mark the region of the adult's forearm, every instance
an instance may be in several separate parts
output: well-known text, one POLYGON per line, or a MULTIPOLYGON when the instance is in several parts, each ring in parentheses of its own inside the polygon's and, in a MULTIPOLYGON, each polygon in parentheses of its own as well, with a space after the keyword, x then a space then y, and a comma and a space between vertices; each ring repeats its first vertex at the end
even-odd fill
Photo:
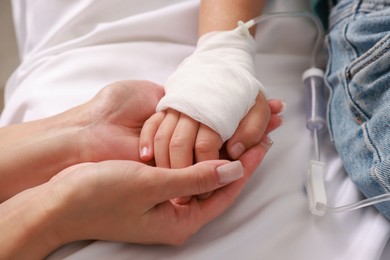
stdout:
POLYGON ((0 259, 42 259, 55 249, 62 245, 61 238, 56 232, 58 220, 62 217, 63 206, 59 205, 60 201, 56 197, 52 190, 48 189, 48 185, 44 184, 24 191, 18 194, 0 205, 0 243, 1 247, 0 254, 0 259))
POLYGON ((265 0, 202 0, 200 7, 199 28, 199 35, 202 35, 208 32, 234 29, 237 25, 237 22, 241 20, 243 21, 247 21, 257 16, 261 13, 265 0))
POLYGON ((6 127, 0 129, 0 169, 0 202, 4 201, 21 191, 38 185, 47 181, 54 175, 63 169, 69 166, 79 162, 79 142, 78 133, 82 127, 83 123, 77 121, 78 117, 69 115, 63 114, 44 119, 6 127))

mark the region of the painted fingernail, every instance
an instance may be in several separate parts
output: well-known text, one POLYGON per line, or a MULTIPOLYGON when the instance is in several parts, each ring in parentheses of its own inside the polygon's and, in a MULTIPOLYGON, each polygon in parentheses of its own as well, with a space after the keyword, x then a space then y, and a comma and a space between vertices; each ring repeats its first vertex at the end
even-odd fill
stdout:
POLYGON ((145 146, 143 147, 142 148, 140 153, 140 157, 143 158, 148 157, 149 153, 149 148, 145 146))
POLYGON ((273 141, 267 134, 265 137, 264 136, 261 142, 261 145, 267 149, 268 151, 271 148, 274 142, 273 141))
POLYGON ((244 153, 246 148, 245 148, 244 144, 240 143, 242 142, 238 142, 234 144, 233 144, 230 149, 230 154, 233 159, 237 159, 238 158, 244 153))
POLYGON ((287 106, 287 103, 283 100, 281 101, 282 107, 280 113, 283 113, 285 110, 287 106))
POLYGON ((240 161, 236 161, 230 162, 226 164, 222 165, 217 168, 217 172, 219 184, 223 184, 222 185, 230 183, 242 177, 243 175, 243 167, 240 161))

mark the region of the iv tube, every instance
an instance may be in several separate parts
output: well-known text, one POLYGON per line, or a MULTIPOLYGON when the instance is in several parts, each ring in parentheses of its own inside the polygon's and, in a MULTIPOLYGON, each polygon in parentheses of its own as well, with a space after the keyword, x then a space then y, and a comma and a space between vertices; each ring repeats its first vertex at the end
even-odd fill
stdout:
POLYGON ((315 24, 317 35, 311 55, 311 63, 312 67, 316 67, 316 63, 317 53, 319 53, 320 49, 322 46, 322 41, 324 34, 321 23, 318 18, 310 13, 306 12, 285 12, 287 13, 280 12, 274 13, 262 15, 254 18, 245 23, 245 25, 248 29, 256 24, 258 24, 271 19, 276 18, 281 18, 302 17, 307 18, 315 24))
MULTIPOLYGON (((316 161, 310 161, 310 165, 308 173, 307 188, 308 192, 309 208, 313 215, 322 216, 326 213, 337 213, 346 212, 383 202, 390 201, 390 193, 386 193, 375 197, 373 197, 347 205, 336 207, 327 206, 326 194, 323 176, 325 164, 319 161, 319 152, 317 130, 319 129, 315 129, 314 134, 316 150, 316 161)), ((312 50, 311 61, 312 68, 316 69, 316 58, 322 46, 321 41, 323 38, 323 34, 322 26, 318 18, 311 14, 306 12, 290 12, 286 13, 275 13, 259 16, 245 23, 243 23, 248 29, 256 24, 260 23, 273 18, 282 17, 305 17, 311 20, 315 24, 317 32, 316 40, 312 50)))

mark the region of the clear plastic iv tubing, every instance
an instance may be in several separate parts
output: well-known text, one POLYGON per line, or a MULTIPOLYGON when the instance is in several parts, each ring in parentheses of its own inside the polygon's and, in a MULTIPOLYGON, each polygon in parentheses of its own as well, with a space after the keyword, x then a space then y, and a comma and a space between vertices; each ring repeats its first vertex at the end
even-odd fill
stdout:
POLYGON ((307 18, 313 22, 316 28, 317 37, 312 51, 311 58, 311 63, 312 67, 317 67, 316 64, 316 60, 317 54, 318 54, 321 47, 321 42, 323 38, 324 34, 323 32, 322 25, 318 18, 312 14, 308 12, 275 12, 277 13, 265 14, 252 19, 245 23, 245 27, 249 28, 255 25, 274 18, 285 18, 298 17, 303 18, 301 17, 307 18))
MULTIPOLYGON (((307 18, 313 22, 316 27, 317 35, 315 43, 312 51, 311 58, 311 63, 312 67, 316 67, 316 59, 321 47, 321 41, 324 35, 321 24, 317 17, 307 12, 288 12, 284 13, 275 13, 259 16, 243 24, 248 28, 248 29, 256 24, 258 24, 271 19, 281 17, 303 17, 307 18)), ((390 201, 390 193, 386 193, 375 197, 370 198, 354 203, 342 206, 334 207, 328 206, 325 204, 317 201, 311 201, 312 213, 316 215, 323 215, 326 213, 339 213, 346 212, 384 202, 390 201)), ((317 160, 319 160, 319 153, 318 140, 314 140, 317 142, 316 153, 317 160)), ((320 195, 325 196, 325 202, 326 200, 326 196, 325 191, 320 189, 320 195)), ((323 177, 320 173, 321 179, 321 185, 323 188, 323 177)), ((318 137, 315 131, 315 138, 317 139, 318 137)))
POLYGON ((355 203, 343 206, 335 207, 331 207, 320 203, 316 205, 317 209, 323 211, 327 213, 339 213, 346 212, 365 207, 373 205, 378 203, 385 202, 390 200, 390 193, 386 193, 381 195, 363 200, 360 201, 355 203))

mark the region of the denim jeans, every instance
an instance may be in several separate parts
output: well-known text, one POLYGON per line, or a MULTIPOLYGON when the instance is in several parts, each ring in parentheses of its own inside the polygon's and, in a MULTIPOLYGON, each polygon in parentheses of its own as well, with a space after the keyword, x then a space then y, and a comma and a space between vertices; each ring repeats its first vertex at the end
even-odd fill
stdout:
MULTIPOLYGON (((329 128, 332 139, 344 163, 346 169, 352 180, 366 197, 371 197, 390 192, 390 0, 341 0, 333 9, 330 16, 330 25, 327 40, 329 59, 326 76, 326 81, 331 91, 328 110, 329 128)), ((390 220, 390 201, 375 205, 377 209, 390 220)))

